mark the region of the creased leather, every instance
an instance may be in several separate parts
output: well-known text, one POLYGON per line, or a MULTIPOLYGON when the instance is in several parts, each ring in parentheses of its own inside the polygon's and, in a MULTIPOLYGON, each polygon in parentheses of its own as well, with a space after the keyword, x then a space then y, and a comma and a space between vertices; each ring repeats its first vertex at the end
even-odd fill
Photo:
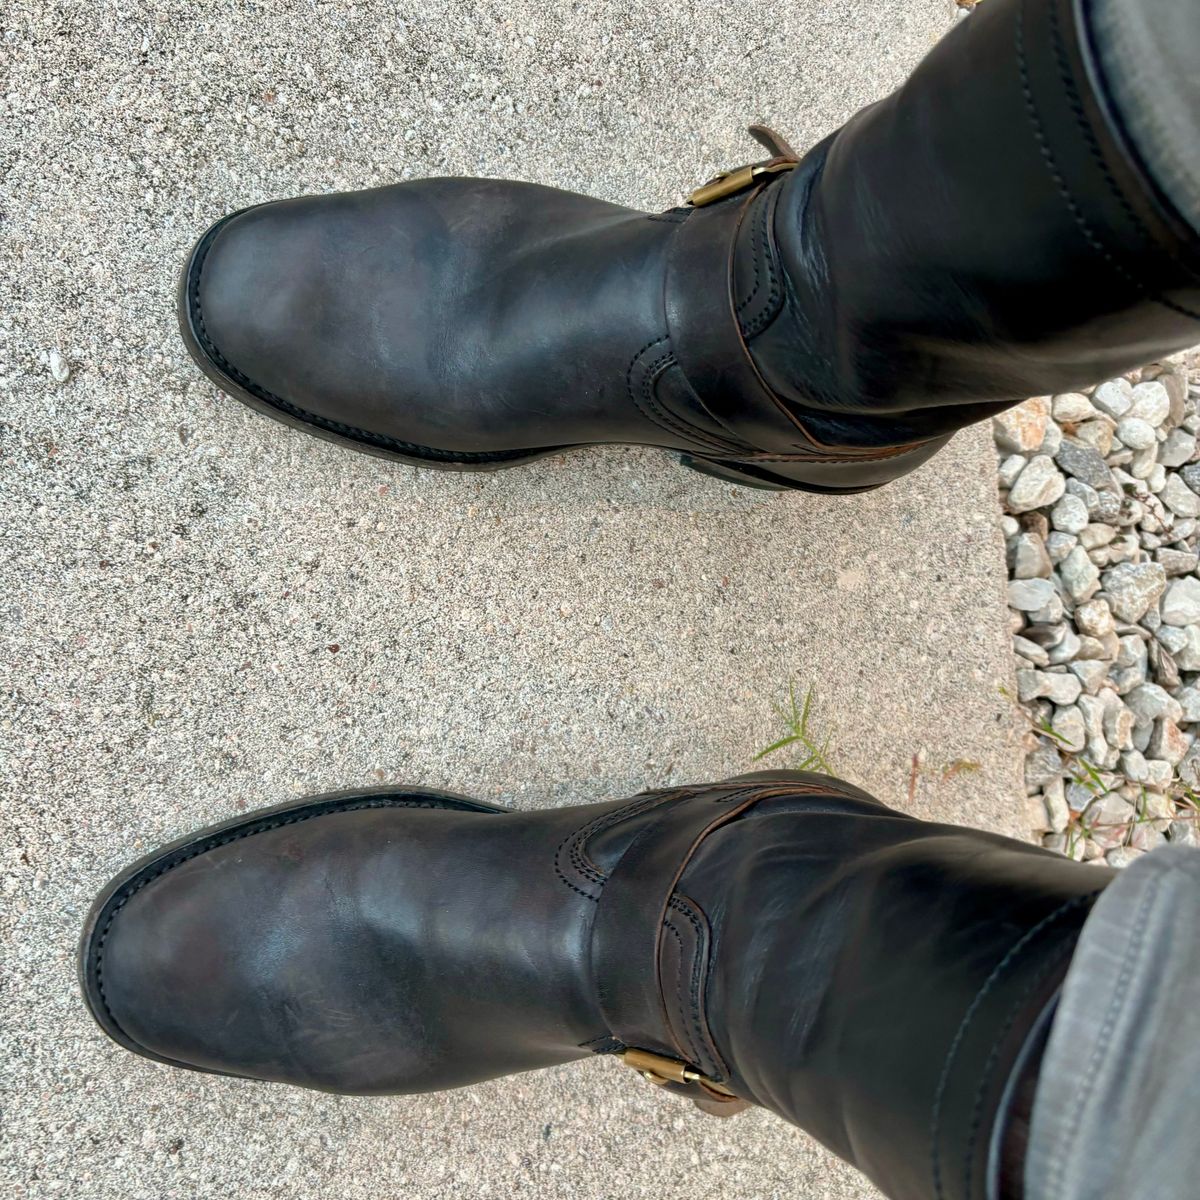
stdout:
MULTIPOLYGON (((1113 873, 996 836, 902 816, 848 784, 823 776, 781 770, 580 807, 535 812, 475 811, 465 798, 374 792, 298 802, 281 815, 253 814, 181 842, 120 875, 102 895, 81 947, 85 998, 104 1029, 124 1046, 166 1063, 355 1094, 404 1093, 451 1087, 633 1046, 679 1060, 712 1082, 803 1127, 869 1175, 893 1200, 973 1200, 983 1196, 1006 1087, 1029 1033, 1055 999, 1084 918, 1113 873)), ((669 1089, 712 1099, 701 1081, 669 1089)))
POLYGON ((846 491, 878 486, 924 463, 959 429, 1031 394, 1089 384, 1200 341, 1200 240, 1148 181, 1095 63, 1081 0, 989 0, 937 45, 904 86, 813 148, 795 170, 712 207, 651 215, 551 188, 498 180, 430 179, 367 191, 263 204, 220 222, 202 241, 185 282, 184 335, 204 369, 234 394, 300 425, 378 453, 459 469, 491 469, 584 444, 630 442, 674 449, 708 473, 761 486, 846 491))
POLYGON ((713 1039, 731 1066, 731 1089, 805 1129, 868 1175, 891 1200, 984 1200, 1005 1089, 1028 1033, 1056 995, 1086 913, 1115 873, 977 830, 915 820, 836 780, 814 794, 765 798, 747 817, 714 831, 685 869, 678 886, 707 917, 713 943, 706 1010, 713 1039))
MULTIPOLYGON (((934 47, 899 91, 856 115, 782 183, 770 227, 787 289, 782 311, 749 344, 768 386, 792 403, 811 432, 833 441, 885 444, 949 433, 1026 397, 1094 383, 1200 342, 1200 237, 1165 206, 1136 161, 1096 68, 1081 0, 986 0, 934 47)), ((759 217, 752 213, 744 224, 738 261, 749 261, 759 217)))

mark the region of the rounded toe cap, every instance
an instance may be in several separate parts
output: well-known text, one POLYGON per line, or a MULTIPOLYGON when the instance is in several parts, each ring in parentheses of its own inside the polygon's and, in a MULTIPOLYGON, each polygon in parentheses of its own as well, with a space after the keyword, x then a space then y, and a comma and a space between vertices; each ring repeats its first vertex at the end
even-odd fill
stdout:
POLYGON ((80 979, 86 1005, 104 1032, 124 1048, 157 1061, 199 1070, 240 1075, 237 1046, 229 1046, 222 1034, 231 1012, 245 1006, 221 991, 225 974, 223 939, 205 912, 209 906, 195 880, 184 873, 165 873, 152 867, 128 872, 106 889, 88 922, 80 948, 80 979))
POLYGON ((307 324, 303 313, 312 309, 304 272, 299 266, 307 259, 291 228, 295 223, 278 211, 292 201, 249 208, 220 219, 197 241, 187 261, 180 291, 180 324, 191 354, 218 383, 242 397, 243 390, 259 401, 290 402, 287 366, 303 359, 307 324))

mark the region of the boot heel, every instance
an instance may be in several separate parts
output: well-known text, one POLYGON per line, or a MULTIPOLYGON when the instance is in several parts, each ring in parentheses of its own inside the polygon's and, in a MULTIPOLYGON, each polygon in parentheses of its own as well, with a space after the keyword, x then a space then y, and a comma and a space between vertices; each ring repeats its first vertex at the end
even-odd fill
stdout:
POLYGON ((763 490, 782 491, 796 490, 814 493, 848 495, 871 490, 882 485, 873 482, 854 487, 835 487, 783 476, 769 472, 748 464, 698 458, 688 455, 680 455, 682 465, 705 475, 737 484, 741 486, 763 490))
POLYGON ((680 461, 684 466, 705 475, 756 489, 777 491, 794 490, 797 485, 783 480, 764 472, 758 472, 743 466, 736 466, 715 460, 700 459, 687 455, 680 455, 680 461))

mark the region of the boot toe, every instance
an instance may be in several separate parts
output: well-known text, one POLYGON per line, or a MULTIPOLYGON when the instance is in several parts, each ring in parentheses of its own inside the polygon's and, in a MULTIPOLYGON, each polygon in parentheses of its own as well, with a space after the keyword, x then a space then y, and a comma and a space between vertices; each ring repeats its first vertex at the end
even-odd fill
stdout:
POLYGON ((195 245, 186 264, 179 295, 179 317, 184 340, 197 363, 226 393, 277 416, 330 415, 319 410, 337 400, 320 371, 321 360, 329 355, 317 326, 321 310, 338 300, 310 264, 321 259, 313 238, 320 226, 310 213, 291 211, 313 207, 311 200, 262 205, 236 212, 215 223, 195 245))
POLYGON ((86 928, 80 954, 81 985, 88 1008, 106 1034, 126 1049, 160 1062, 210 1072, 253 1076, 251 1045, 244 1032, 248 1020, 254 1024, 254 1005, 231 989, 227 947, 200 879, 204 873, 164 870, 160 863, 130 870, 112 883, 96 906, 86 928))
POLYGON ((170 844, 122 872, 102 891, 87 920, 80 946, 79 975, 85 1003, 108 1036, 130 1051, 169 1065, 351 1094, 376 1094, 418 1090, 472 1078, 475 1053, 448 1050, 468 1036, 440 1018, 439 983, 431 983, 426 928, 441 918, 445 868, 427 875, 423 836, 456 855, 446 831, 501 809, 448 792, 362 788, 308 797, 221 823, 170 844))
POLYGON ((404 1042, 395 1036, 407 1015, 392 993, 404 980, 390 986, 360 943, 371 938, 343 925, 335 905, 321 904, 319 895, 328 885, 325 870, 304 868, 309 849, 303 838, 265 850, 250 840, 210 837, 129 871, 112 882, 93 910, 81 947, 80 974, 86 1003, 103 1030, 120 1045, 151 1060, 201 1071, 349 1093, 385 1091, 412 1066, 404 1042), (298 889, 293 882, 298 874, 306 879, 298 889))
POLYGON ((350 195, 299 198, 260 205, 230 215, 214 224, 194 246, 181 279, 178 308, 182 336, 195 362, 226 393, 261 412, 325 438, 392 455, 414 454, 453 438, 453 425, 426 366, 434 336, 428 324, 429 297, 437 293, 435 266, 420 245, 430 239, 422 221, 425 208, 419 201, 368 193, 361 197, 350 195))

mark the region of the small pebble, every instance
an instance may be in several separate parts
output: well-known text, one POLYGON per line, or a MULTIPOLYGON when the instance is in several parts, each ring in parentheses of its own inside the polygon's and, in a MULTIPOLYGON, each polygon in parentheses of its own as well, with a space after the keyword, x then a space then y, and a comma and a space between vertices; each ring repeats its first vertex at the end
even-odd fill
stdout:
POLYGON ((1157 437, 1153 426, 1143 419, 1136 417, 1125 417, 1117 425, 1116 434, 1119 440, 1127 447, 1134 450, 1144 450, 1156 447, 1157 443, 1157 437))
POLYGON ((1157 381, 1140 383, 1132 388, 1131 406, 1126 414, 1127 418, 1141 419, 1153 428, 1161 425, 1168 417, 1170 410, 1170 401, 1165 387, 1157 381))
POLYGON ((1065 492, 1065 480, 1050 456, 1038 455, 1030 460, 1011 486, 1007 500, 1009 512, 1019 513, 1053 504, 1065 492))

